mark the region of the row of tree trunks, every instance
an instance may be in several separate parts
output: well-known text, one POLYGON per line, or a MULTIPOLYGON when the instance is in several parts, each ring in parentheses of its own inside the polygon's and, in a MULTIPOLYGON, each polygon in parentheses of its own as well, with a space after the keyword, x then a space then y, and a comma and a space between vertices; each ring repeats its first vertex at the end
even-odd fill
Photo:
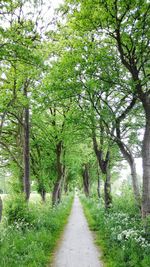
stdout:
MULTIPOLYGON (((111 137, 113 141, 115 141, 119 148, 123 156, 127 161, 130 167, 131 171, 131 175, 134 195, 137 206, 141 209, 141 199, 139 186, 137 177, 135 160, 132 152, 122 140, 121 133, 121 129, 120 125, 122 121, 126 118, 127 115, 132 109, 136 103, 136 99, 137 100, 135 96, 133 96, 131 103, 127 106, 125 110, 120 114, 118 118, 116 118, 116 123, 115 127, 116 129, 116 138, 114 138, 114 131, 110 131, 110 139, 111 137)), ((93 128, 92 132, 93 136, 93 145, 94 149, 98 162, 101 172, 106 176, 104 188, 105 194, 107 194, 107 189, 106 191, 107 186, 110 187, 109 183, 107 182, 109 175, 107 175, 107 172, 109 172, 107 165, 109 165, 109 163, 107 159, 103 159, 103 141, 102 139, 102 144, 100 144, 101 149, 98 148, 97 140, 96 136, 94 122, 93 124, 93 128)), ((102 123, 100 123, 101 134, 103 140, 103 133, 104 131, 102 123)), ((108 199, 108 203, 110 201, 111 203, 111 196, 109 201, 108 199)), ((108 188, 108 192, 110 191, 108 188)), ((114 116, 115 118, 115 113, 114 116)), ((108 198, 109 200, 109 195, 108 198)), ((108 205, 107 203, 106 206, 108 205)))
POLYGON ((110 154, 109 149, 106 154, 105 159, 104 160, 102 154, 103 156, 102 150, 98 148, 97 140, 96 139, 96 135, 93 129, 93 146, 95 154, 96 155, 100 170, 105 176, 104 185, 104 191, 105 207, 106 209, 110 208, 112 204, 111 187, 111 183, 110 166, 110 154))
MULTIPOLYGON (((86 197, 89 197, 90 195, 90 183, 89 168, 89 164, 84 164, 82 173, 83 181, 83 186, 84 192, 86 197)), ((100 181, 100 177, 99 170, 97 170, 97 195, 100 200, 101 195, 100 190, 100 186, 101 182, 100 181)), ((109 181, 109 179, 107 179, 107 185, 106 187, 105 185, 106 190, 105 194, 107 195, 108 186, 109 186, 111 185, 108 185, 109 181)))
POLYGON ((27 80, 24 85, 23 93, 26 100, 26 106, 21 110, 19 115, 16 115, 14 111, 14 113, 8 112, 10 114, 16 117, 18 121, 18 130, 16 139, 16 143, 18 150, 18 154, 16 158, 12 156, 15 163, 16 163, 19 170, 18 172, 19 188, 19 192, 23 193, 24 191, 26 201, 28 201, 30 196, 30 128, 29 124, 30 118, 29 110, 28 97, 28 89, 29 83, 27 80), (23 165, 22 163, 23 160, 23 165))
MULTIPOLYGON (((133 80, 135 84, 135 89, 134 96, 136 93, 136 95, 140 101, 142 103, 145 114, 146 125, 145 126, 145 130, 142 147, 142 151, 143 171, 143 184, 142 205, 142 218, 146 217, 150 215, 150 94, 149 90, 146 90, 145 80, 141 80, 145 71, 144 69, 145 67, 143 57, 147 57, 143 54, 136 54, 137 48, 137 42, 136 44, 133 40, 132 54, 129 48, 125 50, 129 52, 127 53, 124 52, 124 47, 128 48, 128 44, 122 42, 122 36, 120 28, 120 26, 121 20, 119 23, 117 16, 116 17, 116 27, 115 31, 116 35, 115 38, 120 56, 121 61, 122 63, 132 76, 133 80), (140 61, 138 57, 142 55, 142 57, 141 66, 138 65, 140 61), (142 76, 141 73, 141 69, 144 70, 142 76), (137 60, 134 59, 137 57, 137 60), (130 61, 127 59, 131 59, 130 61)), ((149 45, 147 42, 147 48, 146 46, 148 52, 149 50, 149 45)))

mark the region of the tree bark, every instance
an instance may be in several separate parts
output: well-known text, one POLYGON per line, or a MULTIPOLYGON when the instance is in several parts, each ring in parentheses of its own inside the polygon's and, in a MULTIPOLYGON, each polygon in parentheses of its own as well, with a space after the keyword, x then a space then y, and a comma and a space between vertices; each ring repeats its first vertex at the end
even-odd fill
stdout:
POLYGON ((0 196, 0 221, 1 223, 2 215, 3 207, 2 198, 0 196))
POLYGON ((138 205, 141 210, 141 197, 139 187, 138 181, 137 177, 136 166, 134 159, 129 163, 131 171, 132 182, 134 195, 136 202, 138 205))
POLYGON ((106 154, 105 159, 103 159, 103 155, 102 150, 98 148, 97 140, 96 139, 95 133, 93 130, 93 145, 96 157, 97 157, 97 162, 98 160, 99 167, 101 171, 105 176, 104 190, 105 198, 104 196, 105 201, 105 205, 106 209, 110 207, 112 204, 111 190, 111 186, 110 179, 111 179, 109 167, 110 160, 110 156, 109 149, 106 154))
POLYGON ((57 181, 54 186, 53 192, 52 195, 52 205, 54 205, 58 204, 58 198, 59 200, 58 193, 59 193, 60 181, 57 181))
MULTIPOLYGON (((62 179, 61 183, 62 183, 61 188, 60 192, 61 190, 61 194, 60 197, 62 195, 62 191, 64 191, 66 194, 65 189, 65 187, 68 181, 67 179, 66 168, 65 161, 64 161, 62 165, 62 179)), ((65 149, 63 152, 63 158, 65 159, 65 149)))
POLYGON ((46 192, 43 188, 40 192, 41 197, 43 202, 47 201, 46 200, 46 192))
POLYGON ((89 193, 90 195, 89 190, 89 177, 88 164, 86 164, 84 165, 83 174, 83 184, 84 190, 86 197, 89 197, 89 193))
MULTIPOLYGON (((23 150, 24 158, 24 191, 27 202, 28 201, 30 196, 30 151, 29 140, 30 136, 29 127, 29 108, 27 105, 24 110, 24 152, 23 150)), ((24 95, 26 98, 26 99, 28 98, 27 93, 27 88, 28 87, 24 86, 24 95)))
POLYGON ((142 205, 142 216, 145 217, 146 217, 150 215, 150 100, 148 96, 147 99, 145 99, 143 104, 145 112, 146 118, 146 123, 144 136, 143 143, 142 151, 143 165, 143 186, 142 205))
POLYGON ((58 191, 58 203, 62 202, 61 201, 62 193, 62 189, 63 185, 62 187, 63 180, 61 178, 60 185, 58 191))
POLYGON ((98 178, 97 183, 98 181, 97 186, 97 190, 98 198, 100 199, 101 196, 100 191, 100 177, 98 175, 98 178))
POLYGON ((62 167, 61 159, 62 145, 62 141, 60 141, 56 146, 56 153, 57 169, 57 179, 54 185, 54 187, 52 195, 52 204, 55 205, 59 203, 61 195, 61 185, 63 172, 62 167))
POLYGON ((64 191, 66 195, 68 191, 68 175, 65 175, 64 184, 64 191))
POLYGON ((105 202, 105 207, 106 209, 110 208, 112 203, 111 190, 111 185, 110 180, 111 178, 110 173, 109 166, 107 166, 106 175, 106 179, 104 184, 104 188, 105 202))

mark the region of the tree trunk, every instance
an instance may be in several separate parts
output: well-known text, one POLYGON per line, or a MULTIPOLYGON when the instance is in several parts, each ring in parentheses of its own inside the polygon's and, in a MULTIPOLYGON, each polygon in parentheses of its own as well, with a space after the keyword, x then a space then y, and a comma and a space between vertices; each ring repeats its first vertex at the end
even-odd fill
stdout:
POLYGON ((64 190, 65 194, 69 193, 68 192, 68 183, 65 183, 64 190))
MULTIPOLYGON (((148 99, 146 99, 144 105, 144 107, 146 115, 146 124, 144 137, 143 142, 142 152, 143 166, 143 187, 142 204, 142 216, 144 217, 148 217, 146 216, 150 215, 150 103, 148 103, 147 104, 148 99)), ((150 100, 148 101, 150 102, 150 100)))
POLYGON ((2 198, 0 196, 0 223, 2 218, 2 213, 3 207, 2 198))
POLYGON ((136 169, 136 165, 134 159, 129 163, 131 171, 132 183, 134 195, 136 202, 140 209, 141 209, 141 197, 139 187, 137 176, 136 169))
POLYGON ((58 202, 58 195, 59 189, 60 183, 59 185, 60 181, 57 181, 54 186, 53 192, 52 195, 52 205, 56 205, 58 202))
POLYGON ((24 191, 24 165, 22 164, 24 160, 24 109, 21 109, 19 117, 20 121, 20 124, 18 126, 18 133, 16 139, 17 137, 16 143, 18 147, 20 156, 20 164, 22 167, 21 169, 20 167, 19 176, 19 180, 21 192, 22 194, 24 191))
POLYGON ((64 191, 66 195, 68 191, 68 175, 65 175, 64 184, 64 191))
MULTIPOLYGON (((30 135, 29 130, 29 107, 25 107, 24 114, 24 152, 23 150, 24 156, 24 191, 27 202, 28 201, 30 196, 30 156, 29 139, 30 135)), ((27 89, 25 85, 24 90, 24 94, 27 100, 27 89)))
POLYGON ((95 133, 93 130, 93 145, 96 157, 97 157, 97 162, 98 160, 99 167, 102 173, 104 174, 106 178, 105 179, 104 188, 104 192, 105 198, 104 196, 105 201, 105 205, 106 209, 110 207, 112 203, 111 190, 111 185, 110 181, 111 179, 109 167, 110 161, 110 153, 108 149, 105 157, 103 160, 103 151, 99 149, 98 148, 97 140, 96 139, 95 133))
MULTIPOLYGON (((65 185, 67 182, 66 167, 65 162, 63 162, 62 167, 62 179, 61 184, 62 182, 60 193, 60 197, 61 197, 63 190, 65 193, 65 185)), ((63 156, 65 159, 65 153, 64 151, 63 156)), ((60 199, 61 201, 61 198, 60 199)))
POLYGON ((62 202, 61 201, 62 191, 62 181, 61 179, 60 184, 58 191, 58 203, 62 202))
POLYGON ((121 135, 117 135, 117 143, 123 156, 126 160, 128 163, 130 167, 131 173, 132 184, 134 196, 136 203, 139 208, 141 208, 141 199, 139 187, 137 176, 136 170, 136 166, 134 158, 130 149, 121 141, 120 136, 121 135))
POLYGON ((100 200, 100 195, 101 197, 100 192, 100 177, 98 176, 97 190, 98 197, 100 200))
POLYGON ((60 180, 57 180, 54 186, 53 192, 52 195, 52 205, 56 205, 56 204, 60 203, 61 199, 62 189, 62 179, 58 179, 60 180))
POLYGON ((134 82, 135 82, 135 87, 136 91, 135 92, 142 104, 145 112, 146 123, 144 136, 142 150, 143 172, 143 184, 142 205, 142 214, 143 218, 148 216, 149 214, 150 216, 150 94, 149 90, 146 90, 141 87, 145 87, 145 83, 141 82, 140 77, 140 67, 144 68, 144 63, 143 61, 141 67, 137 66, 137 64, 138 60, 135 60, 135 57, 136 45, 133 50, 135 52, 128 51, 128 54, 124 52, 124 47, 125 47, 122 41, 120 29, 120 28, 117 23, 116 31, 115 29, 116 35, 115 39, 117 40, 118 49, 122 63, 131 74, 134 82), (133 59, 129 62, 128 57, 129 59, 129 57, 133 59))
POLYGON ((111 207, 112 201, 111 192, 111 188, 110 177, 111 179, 109 167, 107 165, 106 175, 106 179, 104 184, 104 188, 105 202, 105 208, 107 209, 111 207))
MULTIPOLYGON (((64 185, 65 175, 64 171, 62 171, 62 176, 60 181, 60 185, 58 191, 58 203, 62 202, 61 201, 62 194, 64 185)), ((62 167, 62 169, 63 169, 63 168, 62 167)))
POLYGON ((46 192, 43 188, 40 193, 43 203, 44 202, 46 201, 46 192))
POLYGON ((61 159, 62 145, 62 141, 61 141, 57 144, 56 148, 56 152, 57 164, 57 180, 55 184, 54 183, 54 187, 52 195, 52 204, 54 205, 58 204, 58 203, 60 200, 60 196, 61 192, 60 192, 62 184, 62 177, 63 173, 61 159))
POLYGON ((89 197, 89 175, 88 168, 88 164, 86 164, 84 165, 83 176, 83 184, 84 190, 86 197, 89 197))

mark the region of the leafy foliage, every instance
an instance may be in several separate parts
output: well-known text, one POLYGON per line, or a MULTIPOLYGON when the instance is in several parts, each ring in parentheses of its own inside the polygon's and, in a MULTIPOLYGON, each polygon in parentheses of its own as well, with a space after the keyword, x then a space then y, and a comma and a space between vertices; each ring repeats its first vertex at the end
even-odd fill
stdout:
POLYGON ((132 196, 128 195, 129 203, 126 202, 127 192, 123 197, 117 197, 114 204, 112 209, 107 212, 104 211, 103 204, 93 198, 89 199, 82 198, 82 201, 89 224, 92 230, 96 231, 97 240, 97 244, 102 248, 104 261, 106 261, 107 266, 120 267, 130 266, 134 266, 147 267, 150 263, 149 259, 150 247, 148 232, 146 231, 143 223, 137 211, 134 207, 134 201, 132 200, 132 196))
POLYGON ((39 203, 31 203, 27 209, 26 204, 18 203, 18 198, 14 204, 13 202, 13 207, 12 213, 6 209, 6 215, 9 216, 5 218, 4 223, 0 227, 0 265, 4 267, 8 266, 15 267, 18 263, 22 266, 47 266, 47 265, 52 257, 52 252, 54 248, 70 212, 72 200, 72 196, 65 199, 58 207, 51 209, 49 203, 44 205, 39 203), (16 211, 16 217, 14 212, 14 211, 16 211), (7 223, 12 223, 8 225, 7 223))

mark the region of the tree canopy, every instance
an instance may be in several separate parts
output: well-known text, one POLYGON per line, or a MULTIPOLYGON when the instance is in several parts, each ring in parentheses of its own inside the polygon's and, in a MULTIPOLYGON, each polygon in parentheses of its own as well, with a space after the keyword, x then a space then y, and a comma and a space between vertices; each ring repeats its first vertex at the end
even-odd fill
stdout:
POLYGON ((66 0, 56 11, 54 18, 44 14, 44 4, 50 10, 45 1, 15 1, 1 1, 0 5, 2 18, 0 28, 1 37, 0 52, 0 84, 1 88, 0 107, 1 120, 0 125, 0 160, 2 168, 10 172, 15 190, 19 192, 25 192, 26 200, 30 200, 31 180, 44 201, 46 192, 52 192, 52 201, 54 205, 61 200, 62 192, 75 187, 83 187, 87 197, 90 193, 91 184, 99 184, 100 177, 104 184, 104 197, 106 210, 112 205, 111 186, 114 169, 124 158, 128 163, 131 170, 133 192, 136 205, 142 209, 142 217, 150 215, 150 114, 149 67, 150 7, 148 1, 131 0, 123 1, 118 0, 84 1, 66 0), (142 193, 138 181, 135 160, 138 156, 143 158, 143 170, 142 193))

